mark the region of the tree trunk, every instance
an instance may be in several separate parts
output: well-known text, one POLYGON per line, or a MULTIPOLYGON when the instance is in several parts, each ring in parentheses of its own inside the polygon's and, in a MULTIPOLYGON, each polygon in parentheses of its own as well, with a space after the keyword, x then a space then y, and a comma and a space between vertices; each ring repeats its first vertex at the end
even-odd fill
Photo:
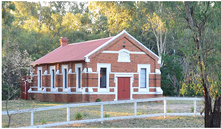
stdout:
POLYGON ((8 127, 10 127, 11 117, 10 113, 9 115, 8 106, 8 100, 10 99, 7 99, 6 102, 6 109, 8 117, 8 127))
MULTIPOLYGON (((213 121, 212 115, 213 117, 212 112, 211 103, 211 99, 209 95, 208 94, 207 87, 206 89, 206 85, 207 84, 203 83, 204 93, 205 107, 205 119, 204 117, 205 123, 205 128, 212 127, 213 127, 212 124, 212 119, 213 121)), ((204 82, 204 79, 203 80, 204 82)))
POLYGON ((217 97, 217 99, 215 101, 213 113, 213 127, 220 128, 220 109, 221 105, 220 104, 220 99, 221 101, 220 97, 217 97))

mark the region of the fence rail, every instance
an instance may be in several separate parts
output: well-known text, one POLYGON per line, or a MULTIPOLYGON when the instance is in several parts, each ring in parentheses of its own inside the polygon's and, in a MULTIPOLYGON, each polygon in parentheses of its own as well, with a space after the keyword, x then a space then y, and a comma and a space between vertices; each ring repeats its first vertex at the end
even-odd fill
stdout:
MULTIPOLYGON (((141 118, 158 116, 164 116, 165 119, 167 115, 168 116, 185 116, 200 115, 200 113, 195 111, 197 106, 196 103, 197 100, 203 100, 203 98, 183 97, 163 97, 161 98, 152 98, 146 99, 126 100, 117 101, 101 102, 86 103, 74 104, 69 104, 57 106, 46 107, 30 109, 13 111, 9 111, 9 114, 13 114, 24 113, 30 112, 31 114, 30 126, 26 127, 28 128, 50 127, 54 126, 58 126, 62 125, 79 123, 96 122, 100 122, 112 120, 119 120, 124 119, 141 118), (34 125, 34 112, 44 111, 47 110, 60 109, 62 108, 66 108, 67 110, 67 121, 63 122, 55 123, 40 125, 34 125), (82 120, 74 121, 70 121, 70 108, 73 107, 92 106, 97 106, 95 105, 100 105, 101 107, 100 111, 101 113, 101 117, 97 119, 82 120), (134 103, 134 115, 130 116, 113 117, 107 118, 103 118, 103 115, 104 105, 119 104, 124 104, 127 103, 134 103), (193 100, 194 112, 195 113, 167 113, 167 100, 193 100), (143 115, 137 115, 137 103, 140 102, 149 102, 151 101, 163 101, 164 103, 164 113, 151 114, 143 115)), ((1 113, 3 114, 1 115, 7 115, 7 112, 5 111, 1 113)), ((25 127, 21 127, 24 128, 26 128, 25 127)))

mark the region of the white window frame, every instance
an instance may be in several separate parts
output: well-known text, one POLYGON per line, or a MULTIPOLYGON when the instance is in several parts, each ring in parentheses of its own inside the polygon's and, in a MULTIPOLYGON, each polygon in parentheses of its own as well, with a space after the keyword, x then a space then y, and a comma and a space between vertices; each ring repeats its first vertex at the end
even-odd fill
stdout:
POLYGON ((138 73, 139 79, 139 87, 138 92, 149 92, 149 78, 150 68, 150 64, 139 64, 137 65, 138 69, 137 70, 139 74, 138 73), (146 70, 146 88, 142 88, 140 87, 141 85, 140 76, 140 72, 142 68, 145 68, 146 70))
POLYGON ((50 66, 50 70, 51 80, 51 91, 53 91, 56 87, 56 83, 55 85, 56 81, 56 67, 54 66, 50 66), (54 71, 54 77, 55 75, 54 79, 53 81, 52 71, 53 69, 54 71), (53 82, 54 80, 54 89, 53 86, 53 82))
POLYGON ((83 70, 82 65, 82 63, 77 63, 76 65, 75 63, 75 67, 76 79, 76 91, 81 92, 82 84, 82 70, 83 72, 82 68, 83 70), (81 70, 81 72, 80 77, 81 75, 80 80, 81 78, 80 83, 80 89, 79 87, 78 83, 79 85, 78 81, 79 73, 78 72, 78 68, 80 68, 81 70))
POLYGON ((68 69, 68 65, 62 65, 62 69, 63 77, 63 91, 68 88, 68 72, 69 74, 68 69), (65 88, 65 74, 64 70, 67 69, 67 88, 65 88))
POLYGON ((42 89, 42 67, 38 67, 37 69, 38 79, 38 91, 41 91, 42 89), (40 76, 39 71, 40 69, 41 71, 41 79, 40 81, 40 77, 38 76, 40 76), (39 86, 41 85, 41 87, 39 86), (41 84, 40 83, 41 81, 41 84))
POLYGON ((97 63, 97 67, 98 79, 98 92, 109 92, 109 75, 111 71, 111 64, 107 63, 97 63), (106 84, 107 82, 106 87, 107 88, 100 88, 100 69, 102 68, 106 68, 106 84))

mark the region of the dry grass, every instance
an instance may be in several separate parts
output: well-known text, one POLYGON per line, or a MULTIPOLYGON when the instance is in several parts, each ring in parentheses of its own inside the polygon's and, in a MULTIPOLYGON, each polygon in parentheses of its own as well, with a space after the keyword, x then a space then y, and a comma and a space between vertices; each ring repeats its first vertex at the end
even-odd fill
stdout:
POLYGON ((163 117, 141 118, 143 119, 130 119, 126 120, 112 121, 104 122, 103 124, 99 122, 94 123, 76 124, 72 124, 68 126, 64 126, 54 127, 57 128, 203 128, 204 126, 204 124, 203 117, 172 117, 168 116, 168 117, 164 119, 163 117))
MULTIPOLYGON (((184 125, 189 121, 195 120, 200 120, 200 117, 177 117, 177 119, 171 119, 174 117, 170 117, 167 119, 153 119, 151 118, 145 119, 125 120, 122 124, 122 121, 109 122, 105 122, 104 124, 95 123, 87 124, 83 124, 83 127, 107 127, 122 127, 136 127, 160 127, 159 124, 153 124, 158 123, 164 124, 170 126, 169 121, 174 121, 173 123, 179 120, 180 122, 185 121, 182 126, 174 126, 177 127, 191 127, 184 125), (137 121, 142 121, 137 123, 143 123, 136 126, 136 120, 137 121), (114 125, 111 123, 116 123, 114 125)), ((58 109, 43 111, 34 112, 34 125, 37 125, 61 122, 68 120, 66 114, 68 109, 64 108, 62 109, 58 109)), ((113 117, 126 116, 134 115, 134 104, 122 104, 104 105, 104 110, 103 115, 107 114, 109 117, 113 117)), ((10 110, 15 110, 28 109, 42 107, 60 105, 66 103, 52 103, 33 101, 28 101, 20 100, 14 101, 14 100, 9 102, 10 110)), ((74 116, 79 111, 82 115, 84 120, 87 119, 93 119, 100 118, 100 106, 86 106, 82 107, 71 107, 70 109, 71 117, 71 121, 75 120, 74 116)), ((139 102, 137 105, 137 115, 151 114, 158 113, 163 113, 163 102, 162 101, 158 102, 139 102)), ((182 113, 186 112, 187 113, 191 112, 191 107, 193 107, 193 101, 168 101, 167 106, 167 110, 171 112, 178 112, 182 113)), ((30 126, 30 113, 23 113, 21 114, 16 114, 12 115, 11 127, 17 127, 30 126)), ((2 118, 2 126, 4 127, 7 123, 8 118, 5 114, 2 118)), ((198 112, 201 111, 202 107, 201 101, 198 101, 197 104, 198 108, 197 109, 198 112)), ((76 127, 81 127, 81 124, 77 124, 76 127)), ((4 112, 4 101, 2 108, 4 112)), ((194 125, 193 127, 199 127, 194 125)))

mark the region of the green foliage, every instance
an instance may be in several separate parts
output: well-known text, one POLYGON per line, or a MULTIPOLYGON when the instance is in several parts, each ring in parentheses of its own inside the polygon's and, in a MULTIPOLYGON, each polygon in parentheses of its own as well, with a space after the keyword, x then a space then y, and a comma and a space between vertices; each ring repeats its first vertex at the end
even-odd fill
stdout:
POLYGON ((8 125, 4 125, 3 128, 9 128, 9 126, 8 125))
POLYGON ((191 112, 194 112, 194 107, 191 107, 191 112))
POLYGON ((46 124, 46 120, 44 119, 42 119, 41 122, 42 126, 44 124, 46 124))
POLYGON ((97 100, 96 98, 96 102, 101 102, 101 99, 98 98, 97 100))
POLYGON ((180 82, 181 82, 183 78, 183 74, 182 72, 183 70, 181 64, 179 60, 179 56, 173 55, 172 56, 166 55, 162 55, 163 58, 162 59, 164 65, 161 68, 161 86, 163 91, 163 95, 168 96, 172 96, 177 95, 179 94, 179 90, 181 86, 180 87, 180 82))
POLYGON ((75 115, 75 120, 81 120, 83 117, 81 113, 79 112, 78 111, 75 115))
POLYGON ((10 11, 14 11, 15 10, 15 6, 14 3, 13 3, 10 1, 2 1, 2 16, 3 24, 10 26, 11 26, 13 21, 14 21, 14 15, 11 14, 10 11))
POLYGON ((139 112, 137 112, 136 115, 141 115, 141 113, 139 112))
POLYGON ((104 117, 106 118, 110 117, 110 114, 105 114, 104 117))
POLYGON ((171 110, 167 110, 167 113, 172 113, 172 111, 171 110))

